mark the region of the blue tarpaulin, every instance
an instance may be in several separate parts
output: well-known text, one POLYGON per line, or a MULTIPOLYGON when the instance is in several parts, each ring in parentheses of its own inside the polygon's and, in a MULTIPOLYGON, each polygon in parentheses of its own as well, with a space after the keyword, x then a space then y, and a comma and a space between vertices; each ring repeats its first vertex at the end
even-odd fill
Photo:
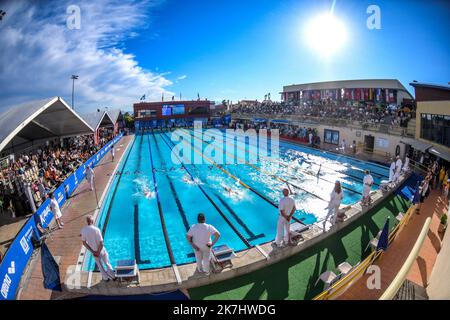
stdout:
POLYGON ((41 247, 41 260, 43 277, 44 279, 43 284, 44 288, 58 291, 62 291, 60 280, 60 276, 59 267, 45 243, 43 243, 41 247))
POLYGON ((412 201, 415 193, 419 183, 423 180, 423 177, 415 173, 413 173, 403 184, 402 186, 395 191, 395 194, 398 195, 402 196, 404 198, 409 201, 412 201))

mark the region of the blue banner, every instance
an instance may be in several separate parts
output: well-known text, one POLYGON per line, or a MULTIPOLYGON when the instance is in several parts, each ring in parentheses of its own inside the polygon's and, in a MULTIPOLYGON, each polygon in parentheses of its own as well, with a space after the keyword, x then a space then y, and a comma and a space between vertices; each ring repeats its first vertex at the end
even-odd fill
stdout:
MULTIPOLYGON (((33 234, 37 234, 36 220, 45 228, 52 222, 53 215, 50 209, 50 199, 47 199, 38 209, 34 215, 30 217, 15 238, 5 255, 0 266, 0 300, 14 300, 23 272, 27 265, 33 251, 31 239, 33 234)), ((85 171, 88 164, 96 165, 111 148, 112 145, 117 143, 122 138, 123 134, 120 134, 111 141, 106 144, 103 148, 90 158, 82 165, 55 190, 55 196, 61 208, 68 196, 70 196, 85 176, 85 171)))

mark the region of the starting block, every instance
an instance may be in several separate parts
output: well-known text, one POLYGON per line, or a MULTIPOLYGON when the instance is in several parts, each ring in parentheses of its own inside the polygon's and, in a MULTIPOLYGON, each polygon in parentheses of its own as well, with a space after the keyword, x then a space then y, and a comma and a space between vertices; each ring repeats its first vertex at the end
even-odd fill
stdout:
POLYGON ((381 180, 380 185, 379 187, 382 192, 386 192, 390 190, 393 186, 393 182, 391 182, 387 180, 381 180))
POLYGON ((134 282, 140 283, 140 275, 138 267, 136 263, 136 260, 118 260, 116 266, 115 271, 115 275, 120 281, 124 280, 129 281, 136 281, 134 282))
POLYGON ((302 224, 298 222, 293 222, 295 223, 290 224, 290 232, 291 240, 295 242, 300 242, 298 241, 304 240, 302 234, 305 231, 309 230, 309 226, 305 225, 302 224))
POLYGON ((211 251, 212 255, 213 269, 215 272, 219 272, 225 268, 226 267, 231 267, 233 266, 232 261, 232 259, 236 257, 236 255, 233 250, 228 246, 226 244, 213 247, 211 251))

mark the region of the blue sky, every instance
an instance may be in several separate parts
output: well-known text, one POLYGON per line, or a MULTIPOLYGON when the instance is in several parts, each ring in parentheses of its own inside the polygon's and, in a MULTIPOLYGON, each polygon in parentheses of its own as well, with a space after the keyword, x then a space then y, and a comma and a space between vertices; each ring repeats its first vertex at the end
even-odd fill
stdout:
POLYGON ((0 24, 0 34, 11 43, 0 55, 0 85, 5 89, 0 92, 0 105, 58 94, 70 102, 71 89, 70 74, 75 73, 79 75, 76 94, 81 109, 88 111, 103 105, 128 109, 144 93, 149 100, 159 100, 163 92, 167 100, 173 95, 195 100, 198 91, 202 97, 217 100, 261 99, 269 91, 273 99, 278 99, 283 85, 330 80, 373 78, 398 78, 413 94, 413 89, 407 85, 413 80, 443 84, 450 82, 450 5, 445 1, 395 1, 335 0, 334 15, 346 25, 348 40, 340 50, 327 58, 320 56, 307 45, 303 32, 305 25, 310 18, 330 10, 333 0, 296 1, 290 0, 277 1, 273 0, 181 1, 177 0, 124 2, 116 0, 101 0, 93 3, 80 1, 59 3, 55 6, 17 1, 6 2, 7 17, 0 24), (81 30, 67 30, 65 9, 71 3, 81 7, 81 30), (369 30, 366 26, 366 8, 372 4, 379 5, 381 12, 381 30, 369 30))

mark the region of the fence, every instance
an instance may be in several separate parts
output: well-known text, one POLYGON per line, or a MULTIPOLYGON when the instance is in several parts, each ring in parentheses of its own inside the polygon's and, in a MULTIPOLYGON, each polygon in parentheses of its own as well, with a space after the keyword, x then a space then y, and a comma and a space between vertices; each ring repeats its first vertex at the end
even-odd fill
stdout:
MULTIPOLYGON (((11 300, 15 299, 20 280, 31 256, 33 251, 33 246, 31 240, 32 236, 37 232, 37 224, 41 224, 44 229, 52 222, 53 215, 50 209, 50 199, 47 199, 28 220, 16 236, 5 255, 0 266, 0 300, 11 300)), ((108 143, 94 155, 90 158, 62 183, 54 192, 59 205, 62 206, 66 200, 73 192, 85 176, 86 167, 89 165, 95 166, 109 150, 111 145, 115 144, 122 138, 123 134, 120 134, 108 143)))

